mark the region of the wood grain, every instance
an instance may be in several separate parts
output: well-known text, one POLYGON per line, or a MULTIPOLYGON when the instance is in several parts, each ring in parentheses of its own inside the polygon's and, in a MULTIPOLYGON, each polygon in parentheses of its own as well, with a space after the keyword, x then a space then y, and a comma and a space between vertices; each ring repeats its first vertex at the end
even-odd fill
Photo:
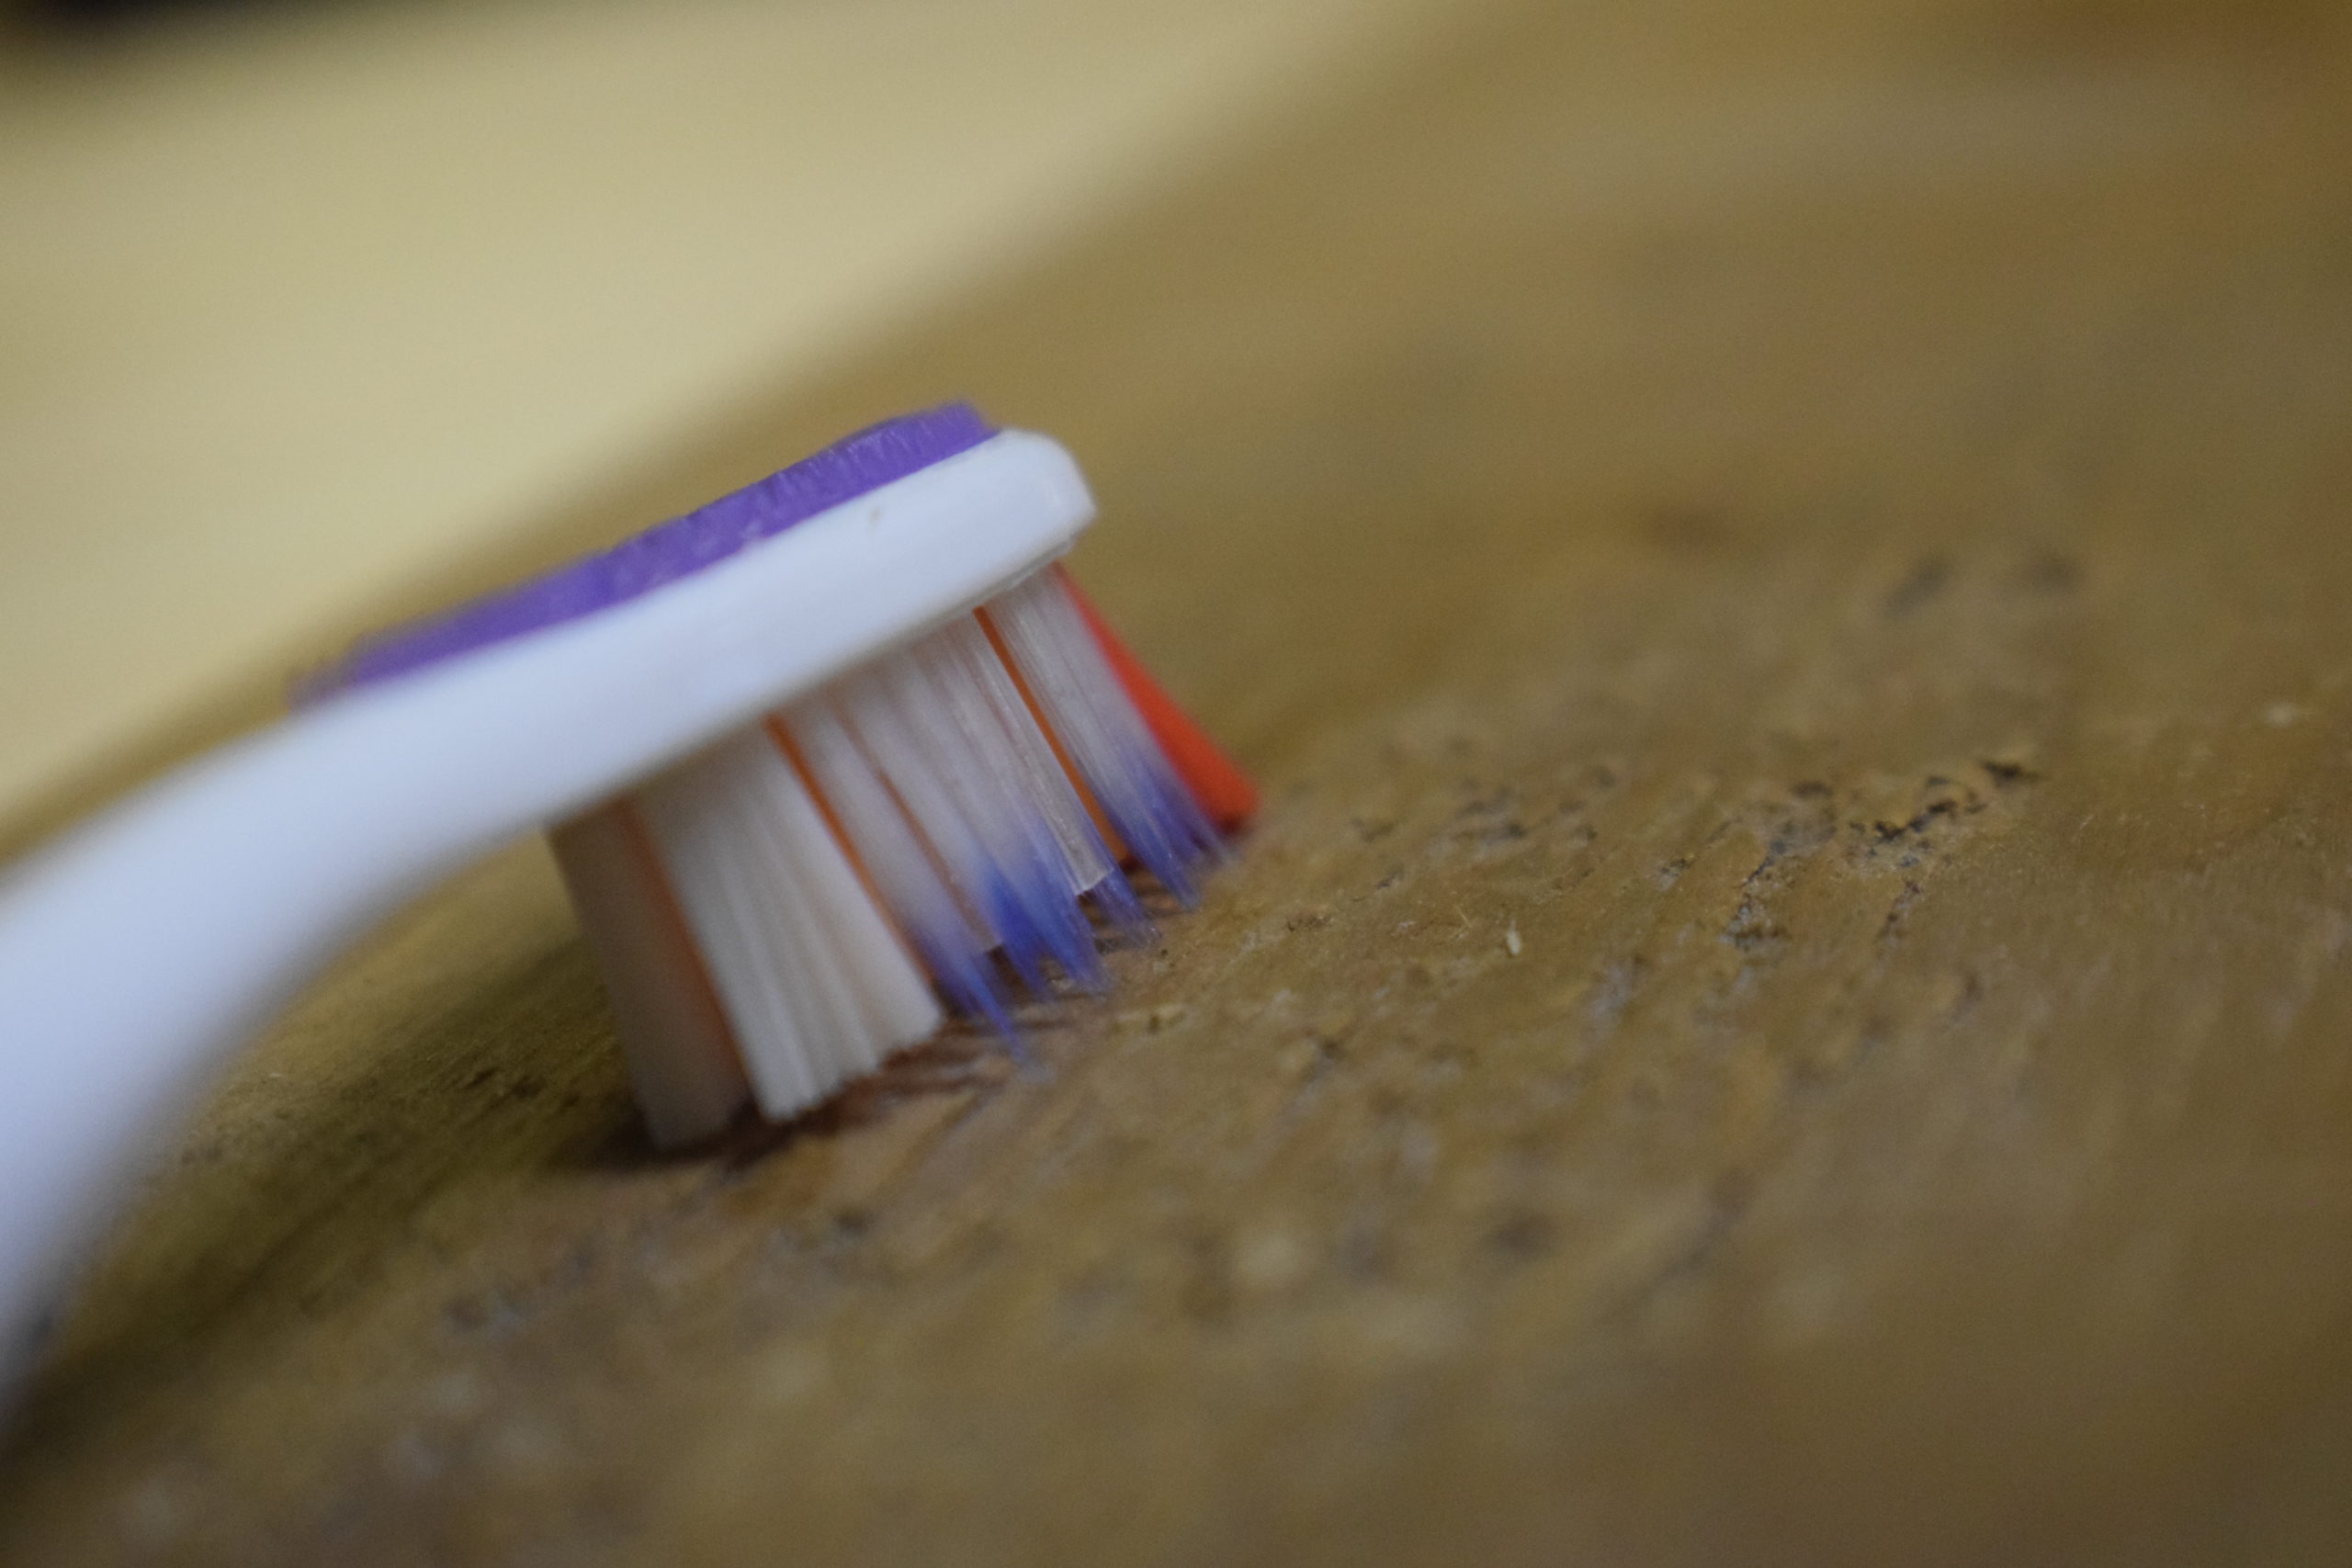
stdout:
POLYGON ((1448 49, 878 355, 852 378, 782 398, 542 536, 549 550, 704 493, 872 412, 957 389, 1072 442, 1107 504, 1080 570, 1141 650, 1264 777, 1271 808, 1207 908, 1122 963, 1119 997, 1035 1014, 1036 1077, 954 1035, 794 1127, 659 1161, 635 1130, 587 964, 539 850, 517 849, 436 896, 309 995, 209 1111, 61 1337, 0 1476, 12 1560, 71 1562, 2330 1562, 2352 1553, 2352 221, 2345 31, 2332 6, 1600 0, 1466 19, 1448 49))

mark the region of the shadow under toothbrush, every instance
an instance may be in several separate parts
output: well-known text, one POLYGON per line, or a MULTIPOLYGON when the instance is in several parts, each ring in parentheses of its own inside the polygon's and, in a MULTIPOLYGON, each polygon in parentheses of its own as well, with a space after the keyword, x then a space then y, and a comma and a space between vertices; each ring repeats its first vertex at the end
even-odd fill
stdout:
POLYGON ((982 1098, 1037 1067, 1024 1067, 985 1026, 961 1021, 931 1041, 895 1053, 876 1071, 852 1081, 825 1100, 786 1121, 771 1121, 748 1106, 716 1141, 687 1151, 658 1151, 644 1137, 641 1123, 632 1128, 635 1158, 654 1163, 712 1163, 730 1173, 741 1171, 806 1140, 831 1137, 880 1122, 910 1100, 976 1090, 982 1098))

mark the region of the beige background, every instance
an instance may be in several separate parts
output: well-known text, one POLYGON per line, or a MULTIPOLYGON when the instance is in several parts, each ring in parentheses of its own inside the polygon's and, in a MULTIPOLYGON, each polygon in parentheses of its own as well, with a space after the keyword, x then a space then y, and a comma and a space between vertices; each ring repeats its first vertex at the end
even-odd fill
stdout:
POLYGON ((1215 0, 1177 9, 1046 0, 695 0, 667 6, 511 1, 486 6, 326 7, 171 28, 113 50, 24 51, 0 70, 0 829, 40 809, 235 682, 276 683, 378 614, 385 597, 514 536, 769 387, 835 367, 879 334, 1151 194, 1293 96, 1394 54, 1431 21, 1411 0, 1215 0))

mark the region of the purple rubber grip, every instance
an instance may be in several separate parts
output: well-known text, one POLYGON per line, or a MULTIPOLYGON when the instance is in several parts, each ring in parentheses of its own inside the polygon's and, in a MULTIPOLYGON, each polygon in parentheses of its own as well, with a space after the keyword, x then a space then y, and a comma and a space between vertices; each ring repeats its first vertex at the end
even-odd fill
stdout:
POLYGON ((343 660, 302 683, 296 699, 303 704, 387 679, 610 607, 700 570, 832 507, 979 445, 998 433, 969 403, 958 401, 898 417, 866 428, 790 467, 684 515, 655 525, 607 551, 588 557, 441 615, 377 634, 361 641, 343 660))

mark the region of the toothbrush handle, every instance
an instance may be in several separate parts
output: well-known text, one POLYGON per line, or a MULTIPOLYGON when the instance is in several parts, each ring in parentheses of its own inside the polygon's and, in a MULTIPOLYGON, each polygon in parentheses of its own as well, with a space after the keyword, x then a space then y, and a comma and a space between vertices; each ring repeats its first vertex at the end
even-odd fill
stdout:
POLYGON ((404 744, 416 716, 401 707, 306 714, 209 756, 82 829, 0 883, 0 1393, 24 1371, 85 1250, 225 1055, 264 1022, 305 978, 373 920, 462 860, 491 823, 441 819, 419 807, 437 793, 404 744))

